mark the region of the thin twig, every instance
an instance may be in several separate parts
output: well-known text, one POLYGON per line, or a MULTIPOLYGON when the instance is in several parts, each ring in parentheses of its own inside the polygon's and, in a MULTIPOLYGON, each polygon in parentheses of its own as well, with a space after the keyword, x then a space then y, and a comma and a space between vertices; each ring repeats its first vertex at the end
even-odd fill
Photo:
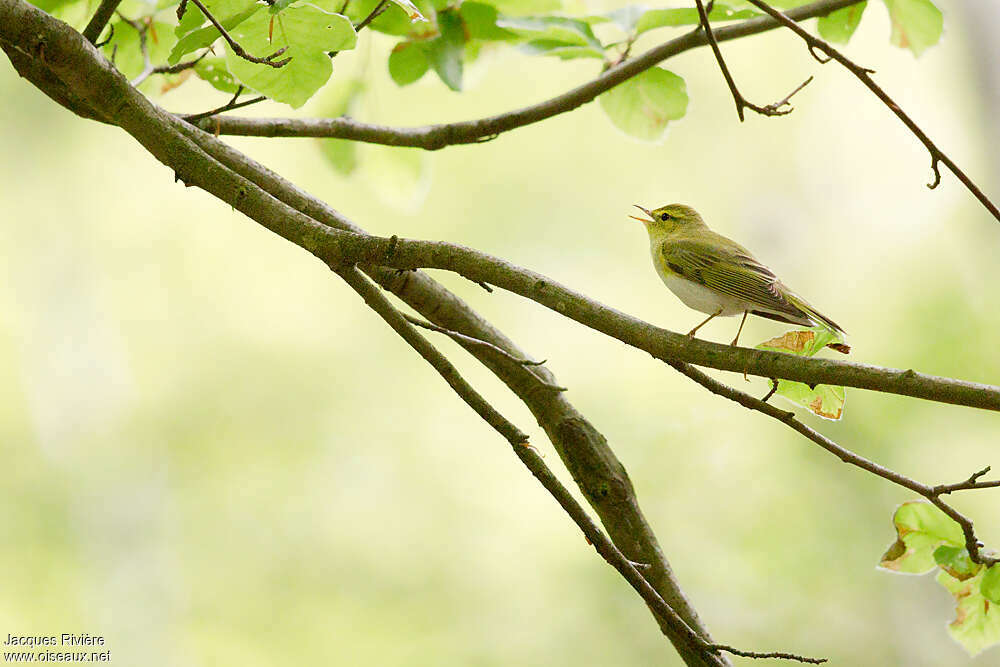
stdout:
MULTIPOLYGON (((110 24, 109 29, 108 36, 103 40, 94 43, 95 48, 101 48, 107 45, 113 40, 115 32, 114 24, 110 24)), ((113 51, 114 54, 114 48, 113 51)), ((113 57, 112 60, 113 63, 113 57)))
POLYGON ((266 100, 266 96, 260 96, 241 102, 236 102, 244 90, 244 86, 240 85, 236 92, 228 103, 217 108, 201 113, 182 116, 184 120, 191 123, 195 123, 200 120, 211 117, 217 114, 227 111, 252 105, 266 100))
POLYGON ((744 109, 748 108, 761 115, 768 116, 788 115, 793 109, 790 104, 790 98, 807 85, 814 77, 809 77, 806 81, 790 93, 781 101, 764 106, 757 105, 747 100, 740 92, 733 78, 723 57, 709 20, 708 11, 701 0, 695 0, 700 19, 700 23, 735 102, 738 117, 741 122, 745 120, 744 109))
POLYGON ((143 71, 129 83, 134 87, 138 87, 152 72, 153 68, 150 58, 147 41, 147 32, 150 24, 137 20, 130 19, 117 11, 119 18, 137 32, 138 37, 140 54, 143 60, 143 71))
POLYGON ((928 150, 931 158, 931 166, 934 178, 927 186, 933 190, 941 181, 939 163, 943 163, 999 222, 1000 210, 947 154, 942 151, 927 135, 871 77, 873 70, 858 65, 827 42, 811 34, 800 26, 787 14, 780 12, 761 0, 749 0, 749 2, 789 28, 805 41, 813 55, 816 56, 816 50, 822 51, 830 59, 835 60, 853 74, 881 101, 891 110, 928 150))
POLYGON ((223 26, 211 13, 200 0, 190 0, 217 29, 236 55, 252 63, 263 64, 275 68, 280 68, 291 61, 291 56, 280 60, 275 60, 287 50, 286 46, 265 57, 258 57, 254 56, 245 50, 226 30, 223 26))
POLYGON ((176 74, 194 67, 211 52, 207 50, 192 60, 180 62, 174 65, 162 65, 153 67, 152 74, 176 74))
MULTIPOLYGON (((404 318, 410 323, 420 327, 446 335, 465 347, 481 347, 501 356, 514 363, 527 367, 535 367, 544 365, 546 361, 535 361, 517 357, 490 342, 466 335, 456 331, 442 327, 409 315, 403 314, 404 318)), ((541 386, 555 392, 564 392, 569 390, 565 387, 554 384, 536 375, 541 386)))
MULTIPOLYGON (((369 124, 346 118, 247 118, 225 116, 217 119, 220 134, 271 137, 306 137, 339 138, 386 145, 416 147, 435 151, 447 146, 478 143, 483 137, 493 137, 505 132, 543 121, 554 116, 571 111, 593 100, 601 94, 676 55, 708 44, 704 31, 700 28, 668 41, 603 72, 600 76, 566 92, 534 105, 475 120, 418 127, 394 127, 369 124)), ((770 17, 762 16, 712 30, 716 40, 720 42, 765 32, 782 25, 770 17)), ((820 0, 789 11, 788 16, 801 20, 823 15, 857 3, 862 0, 820 0)), ((215 129, 206 124, 205 130, 215 129)))
POLYGON ((986 474, 989 468, 972 475, 969 479, 957 484, 932 487, 884 467, 841 446, 798 420, 793 412, 785 411, 718 381, 690 365, 682 362, 668 362, 672 367, 712 392, 738 403, 747 408, 764 414, 780 421, 837 457, 843 462, 857 467, 921 495, 944 512, 961 526, 970 557, 974 562, 989 565, 1000 562, 1000 559, 984 555, 981 550, 981 544, 975 535, 972 521, 943 501, 939 496, 953 491, 1000 486, 1000 482, 978 482, 978 478, 986 474))
POLYGON ((961 482, 950 484, 938 485, 932 488, 936 495, 943 495, 958 491, 971 490, 1000 487, 1000 480, 980 482, 979 478, 985 476, 991 469, 990 465, 973 474, 967 479, 961 482))
MULTIPOLYGON (((385 11, 388 7, 388 0, 381 0, 369 14, 358 24, 354 26, 355 32, 360 32, 363 28, 368 26, 371 22, 385 11)), ((331 59, 338 55, 341 51, 330 51, 326 53, 331 59)), ((338 13, 343 14, 350 0, 345 0, 343 7, 345 8, 338 13)))
POLYGON ((122 0, 102 0, 95 13, 82 33, 87 40, 96 45, 98 39, 104 28, 108 23, 116 11, 122 0))
POLYGON ((809 664, 822 664, 829 661, 825 658, 813 658, 785 652, 766 652, 768 653, 746 651, 720 644, 712 644, 711 647, 715 650, 724 651, 737 656, 753 659, 780 659, 809 664))
MULTIPOLYGON (((500 355, 515 363, 527 366, 536 366, 543 365, 546 361, 536 361, 519 358, 500 348, 492 343, 445 328, 403 313, 403 317, 412 324, 431 331, 444 334, 457 341, 469 345, 483 347, 489 349, 495 353, 500 355)), ((566 390, 564 387, 559 389, 566 390)))
POLYGON ((359 32, 366 27, 376 18, 388 8, 388 0, 381 0, 375 7, 360 23, 355 26, 355 31, 359 32))

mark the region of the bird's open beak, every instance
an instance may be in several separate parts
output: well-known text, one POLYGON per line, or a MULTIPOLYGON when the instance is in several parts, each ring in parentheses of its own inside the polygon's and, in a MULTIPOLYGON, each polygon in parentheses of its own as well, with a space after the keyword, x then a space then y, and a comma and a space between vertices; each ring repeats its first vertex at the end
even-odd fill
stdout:
POLYGON ((645 224, 651 222, 653 217, 651 212, 643 207, 638 205, 633 205, 637 208, 649 216, 649 219, 645 219, 634 216, 627 216, 635 220, 637 220, 645 224))

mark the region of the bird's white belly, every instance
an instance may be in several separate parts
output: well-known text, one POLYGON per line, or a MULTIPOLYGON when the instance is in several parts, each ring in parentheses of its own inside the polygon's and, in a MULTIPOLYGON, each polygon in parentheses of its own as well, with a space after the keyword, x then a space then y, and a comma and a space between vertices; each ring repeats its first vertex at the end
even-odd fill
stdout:
POLYGON ((750 305, 744 300, 717 292, 707 287, 678 276, 658 271, 662 280, 671 291, 687 306, 695 310, 708 314, 714 314, 721 310, 718 314, 724 316, 742 315, 750 305))

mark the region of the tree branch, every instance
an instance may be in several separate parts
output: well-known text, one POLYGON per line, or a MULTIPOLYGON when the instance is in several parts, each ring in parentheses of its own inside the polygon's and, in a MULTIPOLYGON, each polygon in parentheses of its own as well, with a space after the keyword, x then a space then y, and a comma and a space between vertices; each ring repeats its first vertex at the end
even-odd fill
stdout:
POLYGON ((901 370, 839 360, 801 357, 784 353, 736 347, 693 338, 654 326, 595 301, 542 275, 481 252, 448 243, 397 238, 393 243, 392 257, 386 258, 390 238, 354 235, 332 230, 327 238, 314 240, 311 250, 329 261, 338 261, 331 256, 339 254, 341 262, 390 266, 398 269, 433 268, 451 271, 477 282, 482 281, 530 299, 582 324, 644 351, 663 361, 682 361, 702 366, 772 378, 790 379, 811 384, 841 385, 984 409, 1000 411, 1000 387, 923 374, 910 369, 901 370))
POLYGON ((529 441, 528 436, 504 417, 462 377, 455 367, 435 348, 424 337, 419 334, 379 291, 355 267, 331 267, 366 303, 374 311, 422 357, 436 370, 462 400, 515 448, 523 446, 529 441))
POLYGON ((718 381, 688 364, 673 362, 671 366, 710 391, 738 403, 747 408, 764 414, 780 421, 843 461, 921 495, 940 509, 961 526, 970 557, 974 562, 989 565, 1000 562, 999 559, 982 554, 979 541, 975 535, 972 521, 943 501, 939 496, 958 490, 980 489, 1000 486, 1000 481, 990 482, 978 482, 978 478, 983 476, 989 471, 988 467, 961 483, 931 487, 880 465, 845 448, 796 419, 793 412, 785 411, 718 381))
POLYGON ((538 454, 528 444, 528 437, 500 414, 463 378, 449 361, 415 330, 381 293, 354 267, 330 267, 351 286, 380 317, 441 374, 456 393, 493 428, 507 440, 523 463, 550 493, 578 526, 600 555, 628 581, 659 618, 666 619, 675 632, 683 636, 690 647, 700 652, 707 661, 717 662, 711 645, 694 632, 658 594, 634 566, 604 534, 552 473, 538 454))
POLYGON ((98 8, 88 24, 82 32, 83 35, 90 43, 95 44, 109 21, 116 11, 122 0, 101 0, 98 8))
POLYGON ((266 96, 258 96, 242 102, 237 101, 244 90, 244 86, 240 85, 229 102, 219 107, 203 112, 188 115, 181 117, 186 121, 192 123, 215 116, 220 113, 230 110, 249 106, 266 100, 266 96))
MULTIPOLYGON (((309 249, 329 230, 315 220, 357 233, 363 232, 336 211, 220 141, 156 107, 129 85, 98 52, 86 44, 70 27, 21 0, 0 0, 0 44, 31 80, 54 99, 73 111, 86 110, 102 121, 118 124, 183 180, 197 184, 226 202, 241 202, 240 209, 263 217, 261 224, 309 249), (277 214, 284 222, 265 214, 266 210, 277 214)), ((648 564, 642 574, 685 622, 708 642, 710 637, 676 580, 650 526, 642 514, 628 475, 604 438, 561 394, 546 387, 556 380, 545 367, 528 368, 473 346, 470 350, 524 401, 541 425, 615 542, 630 561, 648 564)), ((526 357, 516 345, 473 311, 463 301, 423 274, 370 267, 367 271, 434 323, 494 343, 515 356, 526 357)), ((723 658, 706 660, 700 651, 692 650, 682 637, 659 615, 657 619, 687 665, 730 664, 723 658)))
MULTIPOLYGON (((473 143, 571 111, 593 100, 599 95, 677 54, 708 44, 705 33, 699 28, 652 49, 637 57, 612 67, 593 80, 558 96, 537 104, 498 115, 470 121, 419 127, 401 128, 368 124, 345 118, 317 119, 267 118, 241 118, 224 116, 217 119, 219 134, 272 137, 318 137, 339 138, 395 146, 407 146, 435 150, 452 145, 473 143)), ((724 26, 712 31, 719 42, 761 33, 779 27, 780 23, 769 17, 759 17, 731 25, 724 26)), ((861 0, 820 0, 787 12, 789 17, 799 20, 825 15, 838 9, 855 4, 861 0)), ((212 132, 215 128, 206 123, 201 128, 212 132)))
MULTIPOLYGON (((613 541, 630 561, 647 564, 642 574, 685 622, 707 640, 710 636, 679 585, 654 533, 642 513, 628 474, 609 446, 606 438, 559 392, 551 389, 559 386, 553 374, 543 366, 527 367, 519 361, 528 357, 517 345, 474 311, 460 298, 422 272, 416 271, 401 272, 381 267, 366 267, 366 271, 380 284, 437 325, 477 340, 487 341, 508 354, 491 353, 487 347, 457 337, 456 341, 501 379, 531 410, 587 499, 600 517, 613 541)), ((287 181, 216 138, 190 126, 185 126, 188 135, 211 156, 289 206, 333 228, 356 233, 366 233, 322 201, 298 189, 287 181)), ((657 617, 662 630, 670 637, 681 656, 688 665, 702 665, 703 661, 665 621, 657 617)))
POLYGON ((811 82, 813 77, 809 77, 806 81, 791 92, 781 101, 764 106, 759 106, 750 102, 740 93, 724 59, 710 23, 709 17, 702 0, 695 0, 701 26, 704 31, 722 73, 733 97, 740 122, 744 121, 744 109, 749 108, 759 114, 766 116, 775 116, 786 115, 794 109, 790 105, 790 98, 811 82))
POLYGON ((881 101, 888 107, 919 140, 930 153, 932 170, 934 177, 927 187, 934 189, 940 182, 939 163, 943 163, 998 221, 1000 221, 1000 210, 958 166, 953 160, 939 148, 927 135, 871 77, 873 71, 855 63, 827 42, 811 34, 797 24, 791 12, 782 13, 761 0, 747 0, 752 4, 789 28, 805 41, 811 53, 822 63, 827 62, 831 59, 836 60, 857 78, 881 101), (816 55, 816 49, 827 55, 826 61, 816 55))
MULTIPOLYGON (((46 64, 65 86, 75 85, 76 94, 114 113, 110 119, 137 138, 159 160, 174 167, 179 178, 197 184, 276 233, 315 254, 329 264, 358 264, 408 269, 426 267, 453 271, 474 281, 495 285, 533 300, 583 324, 643 350, 664 361, 682 361, 724 370, 811 383, 849 386, 992 410, 1000 410, 1000 387, 842 361, 818 359, 722 345, 688 337, 650 325, 576 293, 543 276, 474 250, 446 243, 383 238, 343 232, 320 224, 222 169, 179 164, 175 148, 161 144, 169 138, 157 129, 185 124, 178 118, 160 110, 140 95, 117 89, 115 71, 103 60, 88 63, 98 54, 82 52, 63 42, 58 43, 73 52, 46 64), (85 69, 102 68, 102 73, 83 81, 75 67, 85 69), (93 82, 101 80, 105 87, 95 91, 93 82)), ((20 35, 17 24, 8 29, 20 36, 28 53, 36 53, 39 35, 20 35)), ((20 0, 0 0, 2 8, 20 0)))

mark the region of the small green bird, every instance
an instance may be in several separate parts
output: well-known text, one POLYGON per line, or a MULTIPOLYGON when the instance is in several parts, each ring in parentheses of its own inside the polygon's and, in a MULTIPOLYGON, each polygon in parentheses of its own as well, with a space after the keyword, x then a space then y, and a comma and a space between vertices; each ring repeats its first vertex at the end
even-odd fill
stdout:
POLYGON ((748 313, 792 324, 824 327, 839 336, 845 333, 842 328, 789 289, 745 248, 731 240, 710 230, 697 212, 691 207, 680 204, 671 204, 651 211, 637 205, 650 219, 629 216, 643 223, 649 235, 651 252, 656 271, 669 289, 686 305, 710 316, 687 333, 691 337, 705 324, 717 316, 734 316, 742 313, 741 325, 731 345, 736 345, 748 313))

